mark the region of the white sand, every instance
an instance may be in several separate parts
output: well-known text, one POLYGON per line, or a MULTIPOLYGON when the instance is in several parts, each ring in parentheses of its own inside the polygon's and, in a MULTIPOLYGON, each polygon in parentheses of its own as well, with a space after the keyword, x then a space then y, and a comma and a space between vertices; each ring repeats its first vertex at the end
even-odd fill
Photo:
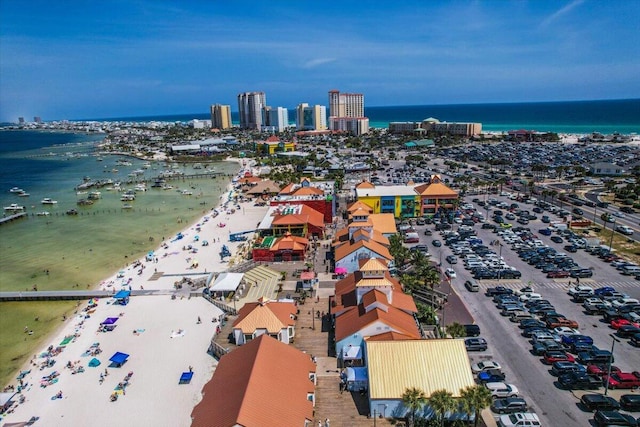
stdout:
MULTIPOLYGON (((146 267, 139 276, 139 268, 127 267, 122 278, 115 275, 102 282, 101 288, 119 290, 127 281, 132 289, 164 290, 156 296, 132 297, 127 306, 113 305, 113 299, 100 300, 97 309, 87 318, 77 317, 67 320, 63 329, 48 343, 56 347, 68 335, 78 332, 80 336, 55 358, 55 366, 43 370, 31 365, 31 373, 24 379, 30 384, 23 393, 26 402, 14 406, 13 412, 5 415, 4 421, 8 423, 26 421, 33 416, 41 417, 36 425, 47 426, 189 426, 191 410, 201 399, 201 388, 210 380, 217 362, 207 351, 217 325, 211 320, 221 318, 222 312, 203 298, 180 296, 172 300, 171 296, 175 283, 188 273, 203 273, 190 278, 205 277, 205 272, 222 272, 229 266, 220 261, 219 251, 224 243, 235 254, 242 242, 228 242, 229 233, 254 229, 267 211, 267 207, 256 207, 251 203, 243 203, 235 213, 220 213, 217 217, 199 221, 200 231, 193 225, 183 231, 184 238, 171 243, 167 238, 168 249, 160 248, 156 251, 158 262, 142 262, 146 267), (110 363, 108 359, 117 351, 129 354, 130 358, 122 368, 108 368, 109 373, 103 384, 99 383, 100 375, 110 363), (103 363, 97 368, 87 367, 92 357, 82 355, 94 342, 99 342, 103 352, 96 357, 103 363), (113 403, 109 398, 114 389, 131 370, 133 375, 124 395, 113 403), (107 317, 119 317, 115 330, 108 332, 97 332, 100 323, 107 317), (40 387, 40 379, 54 370, 60 373, 58 382, 45 388, 40 387), (181 372, 188 371, 189 366, 193 367, 194 375, 191 384, 178 385, 181 372), (67 361, 80 361, 86 372, 74 374, 66 367, 67 361), (167 275, 157 280, 149 280, 154 274, 154 269, 167 275), (63 391, 63 400, 50 400, 59 391, 63 391), (198 250, 195 254, 182 248, 190 244, 198 250), (182 336, 171 338, 179 329, 185 331, 182 336), (198 268, 192 268, 193 259, 197 260, 198 268), (210 246, 202 246, 202 240, 207 240, 210 246), (133 330, 145 330, 135 335, 133 330), (225 223, 226 227, 219 227, 218 223, 225 223), (198 316, 203 321, 197 325, 198 316), (193 241, 197 234, 200 241, 193 241)), ((84 301, 80 308, 87 307, 84 301)))

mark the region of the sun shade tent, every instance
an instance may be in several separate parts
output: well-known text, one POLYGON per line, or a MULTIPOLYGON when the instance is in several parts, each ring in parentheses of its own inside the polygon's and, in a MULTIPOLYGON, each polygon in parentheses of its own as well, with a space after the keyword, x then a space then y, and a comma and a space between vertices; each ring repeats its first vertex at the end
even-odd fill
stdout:
POLYGON ((116 299, 116 303, 122 305, 127 305, 129 301, 129 299, 131 292, 127 290, 120 290, 114 295, 114 299, 116 299))
POLYGON ((216 279, 210 289, 212 293, 215 292, 235 292, 239 286, 244 276, 244 273, 229 273, 225 272, 220 274, 216 279))
POLYGON ((92 358, 88 364, 89 367, 96 367, 100 365, 101 363, 97 358, 92 358))
POLYGON ((120 352, 116 352, 108 361, 112 362, 112 366, 116 367, 120 367, 126 362, 129 357, 129 355, 125 353, 120 352))
POLYGON ((359 391, 366 390, 368 383, 368 376, 366 367, 347 367, 346 370, 346 384, 347 390, 352 391, 359 391))
POLYGON ((193 372, 183 372, 181 375, 179 382, 179 384, 189 384, 191 381, 193 376, 193 372))
POLYGON ((344 267, 336 267, 335 270, 335 274, 345 274, 349 271, 344 267))

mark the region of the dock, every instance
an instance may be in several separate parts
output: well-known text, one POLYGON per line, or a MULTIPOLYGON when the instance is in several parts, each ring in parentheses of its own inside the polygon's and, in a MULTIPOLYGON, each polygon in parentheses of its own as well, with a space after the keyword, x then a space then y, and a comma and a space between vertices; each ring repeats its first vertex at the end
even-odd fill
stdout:
MULTIPOLYGON (((92 298, 111 298, 115 295, 115 291, 89 290, 78 290, 74 291, 70 290, 50 291, 34 291, 12 292, 0 292, 0 302, 27 301, 37 301, 88 300, 92 298)), ((160 290, 148 290, 132 290, 130 296, 147 296, 170 295, 181 294, 174 289, 160 290)), ((185 292, 189 296, 195 296, 201 294, 201 292, 185 292)))
POLYGON ((5 223, 25 217, 27 217, 27 213, 25 212, 22 212, 14 214, 4 217, 0 219, 0 225, 4 224, 5 223))

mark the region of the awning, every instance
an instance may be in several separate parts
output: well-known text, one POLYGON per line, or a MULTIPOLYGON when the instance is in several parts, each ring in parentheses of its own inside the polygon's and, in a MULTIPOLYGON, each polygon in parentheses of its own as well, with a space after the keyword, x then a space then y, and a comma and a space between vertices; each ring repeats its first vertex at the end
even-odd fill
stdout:
POLYGON ((349 271, 344 267, 336 267, 334 271, 336 275, 337 274, 345 274, 349 271))
POLYGON ((130 291, 126 290, 121 290, 115 294, 114 297, 116 299, 124 299, 130 297, 130 291))
POLYGON ((236 291, 240 284, 245 273, 229 273, 225 272, 220 274, 216 279, 211 287, 211 292, 236 291))
POLYGON ((124 353, 118 352, 117 352, 108 360, 117 365, 121 365, 125 363, 130 355, 124 353))
POLYGON ((349 346, 344 348, 343 349, 343 360, 357 360, 362 359, 362 348, 359 346, 349 346))
POLYGON ((368 378, 367 367, 347 367, 346 372, 347 382, 367 382, 368 378))
POLYGON ((108 317, 110 318, 106 318, 102 323, 101 321, 101 325, 111 325, 115 324, 118 320, 120 318, 116 317, 108 317))

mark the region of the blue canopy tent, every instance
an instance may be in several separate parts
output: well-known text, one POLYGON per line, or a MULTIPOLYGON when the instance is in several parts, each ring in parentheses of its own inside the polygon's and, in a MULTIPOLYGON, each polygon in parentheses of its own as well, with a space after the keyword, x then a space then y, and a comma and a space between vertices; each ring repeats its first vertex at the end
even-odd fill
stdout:
POLYGON ((113 331, 115 329, 116 325, 115 323, 117 322, 119 318, 117 317, 108 317, 102 322, 101 323, 100 329, 99 331, 105 332, 109 331, 113 331))
POLYGON ((368 373, 366 367, 347 367, 346 370, 346 389, 349 391, 353 391, 360 392, 368 388, 368 373))
POLYGON ((119 290, 114 296, 115 301, 116 299, 116 304, 124 305, 128 305, 129 299, 131 292, 127 290, 119 290))
POLYGON ((96 358, 92 358, 88 364, 89 367, 96 367, 100 365, 102 363, 96 358))
POLYGON ((179 382, 179 384, 189 384, 191 381, 193 376, 193 372, 183 372, 181 375, 179 382))
POLYGON ((126 362, 129 357, 129 355, 121 352, 117 352, 108 360, 113 363, 111 363, 110 367, 120 367, 126 362))

